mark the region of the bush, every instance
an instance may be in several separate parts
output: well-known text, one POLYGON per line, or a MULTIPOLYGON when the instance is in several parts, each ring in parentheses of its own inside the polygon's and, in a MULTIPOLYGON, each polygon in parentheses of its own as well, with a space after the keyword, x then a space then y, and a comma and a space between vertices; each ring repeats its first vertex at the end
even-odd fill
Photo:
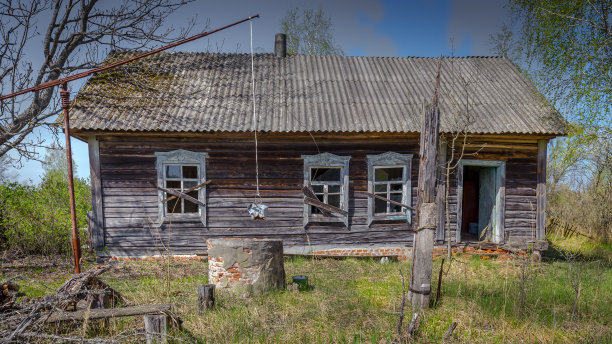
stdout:
MULTIPOLYGON (((13 253, 50 255, 71 253, 71 226, 68 184, 66 175, 58 171, 48 171, 39 186, 22 185, 15 183, 4 183, 0 185, 0 232, 3 248, 13 253)), ((75 178, 74 182, 76 203, 77 223, 78 228, 86 227, 86 213, 91 207, 91 195, 88 180, 75 178)), ((79 231, 82 241, 86 239, 85 231, 79 231)))

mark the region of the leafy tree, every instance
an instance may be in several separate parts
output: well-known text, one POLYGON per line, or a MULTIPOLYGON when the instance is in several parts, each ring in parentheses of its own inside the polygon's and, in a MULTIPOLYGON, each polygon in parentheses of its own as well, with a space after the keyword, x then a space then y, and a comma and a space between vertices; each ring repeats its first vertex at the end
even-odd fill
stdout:
MULTIPOLYGON (((65 167, 66 163, 65 150, 55 147, 48 149, 44 159, 47 163, 41 183, 37 186, 14 183, 0 183, 0 242, 9 252, 25 254, 71 254, 71 227, 67 173, 65 167)), ((89 182, 85 179, 75 177, 74 182, 76 203, 77 221, 78 228, 86 228, 86 213, 91 207, 91 196, 89 182)), ((85 242, 85 231, 80 231, 82 241, 85 242)))
MULTIPOLYGON (((173 37, 173 30, 163 30, 162 25, 167 16, 191 0, 152 0, 144 1, 124 0, 116 1, 86 0, 30 0, 26 1, 0 1, 0 94, 7 94, 60 78, 79 70, 93 68, 112 49, 142 49, 157 43, 164 43, 186 35, 186 30, 173 37)), ((37 149, 43 143, 43 139, 30 135, 37 128, 48 125, 48 120, 59 113, 59 102, 57 89, 49 88, 0 102, 0 157, 14 149, 20 157, 37 158, 37 149)))
POLYGON ((592 139, 594 135, 611 137, 611 109, 610 104, 612 100, 612 25, 611 1, 607 0, 511 0, 511 9, 518 17, 522 24, 520 44, 523 48, 524 55, 545 93, 567 114, 573 114, 567 119, 577 124, 575 136, 581 139, 592 139))
POLYGON ((334 41, 331 18, 326 16, 321 8, 316 11, 309 9, 303 9, 295 8, 287 11, 285 16, 281 22, 281 31, 287 35, 287 53, 291 55, 295 54, 316 55, 343 55, 343 51, 334 41))

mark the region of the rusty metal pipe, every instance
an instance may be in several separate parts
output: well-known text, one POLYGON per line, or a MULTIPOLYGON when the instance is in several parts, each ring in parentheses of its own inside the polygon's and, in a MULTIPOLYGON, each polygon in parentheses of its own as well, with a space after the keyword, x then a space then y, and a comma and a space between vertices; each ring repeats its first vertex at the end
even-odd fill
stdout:
POLYGON ((75 269, 75 273, 80 273, 80 260, 81 256, 80 239, 78 233, 76 215, 76 207, 74 190, 72 158, 70 137, 69 114, 69 101, 70 95, 65 81, 61 86, 60 94, 63 112, 64 112, 64 128, 66 143, 66 151, 68 174, 68 182, 70 202, 70 207, 72 230, 72 241, 73 257, 75 269))
POLYGON ((110 64, 60 79, 51 81, 26 89, 6 95, 0 97, 0 101, 30 92, 37 91, 56 86, 61 85, 60 95, 64 114, 64 130, 66 141, 66 149, 69 185, 69 189, 72 231, 72 243, 74 264, 76 273, 80 273, 80 265, 81 251, 76 218, 76 207, 74 191, 73 172, 72 158, 70 137, 69 114, 69 93, 66 86, 68 82, 83 78, 145 57, 215 33, 255 18, 259 18, 259 13, 236 22, 216 29, 211 31, 201 33, 159 48, 110 64))

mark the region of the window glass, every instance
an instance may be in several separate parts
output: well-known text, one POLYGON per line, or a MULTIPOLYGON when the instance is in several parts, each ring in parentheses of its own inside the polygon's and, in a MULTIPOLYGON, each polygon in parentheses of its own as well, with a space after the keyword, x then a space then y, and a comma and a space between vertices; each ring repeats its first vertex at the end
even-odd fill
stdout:
MULTIPOLYGON (((401 203, 403 197, 404 171, 404 166, 393 166, 391 167, 374 167, 374 193, 389 200, 401 203)), ((401 213, 406 211, 402 207, 380 199, 376 199, 374 202, 374 214, 384 214, 401 213)))
POLYGON ((390 191, 402 191, 403 189, 403 183, 393 183, 395 184, 390 184, 390 191))
POLYGON ((341 188, 340 185, 329 185, 328 188, 328 193, 339 193, 341 188))
POLYGON ((376 184, 374 188, 375 188, 375 193, 384 192, 386 193, 387 191, 387 184, 376 184))
POLYGON ((328 195, 328 200, 327 204, 331 205, 335 207, 340 207, 340 195, 328 195))
MULTIPOLYGON (((198 185, 198 167, 193 165, 165 165, 166 177, 165 184, 166 188, 173 189, 183 192, 198 185)), ((192 213, 196 213, 200 210, 198 205, 182 198, 176 198, 167 202, 166 209, 166 214, 192 213)), ((197 199, 199 198, 199 190, 194 190, 185 194, 197 199)), ((165 198, 172 197, 173 195, 165 193, 165 198)))
POLYGON ((183 189, 186 190, 194 187, 198 185, 198 182, 196 181, 184 181, 183 184, 183 189))
POLYGON ((181 166, 175 165, 167 165, 166 168, 166 178, 181 178, 181 166))

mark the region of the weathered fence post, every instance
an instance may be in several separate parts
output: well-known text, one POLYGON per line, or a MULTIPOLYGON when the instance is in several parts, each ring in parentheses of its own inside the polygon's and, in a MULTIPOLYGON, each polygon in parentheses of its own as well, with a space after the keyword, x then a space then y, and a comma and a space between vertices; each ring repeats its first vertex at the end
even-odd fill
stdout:
POLYGON ((202 315, 208 310, 213 308, 215 303, 215 298, 214 294, 215 290, 215 284, 207 284, 205 285, 199 285, 197 290, 198 294, 198 314, 202 315))
POLYGON ((433 103, 425 108, 425 116, 420 139, 420 158, 416 213, 416 222, 417 226, 413 242, 411 276, 409 293, 413 307, 428 308, 431 290, 431 279, 433 260, 434 235, 436 230, 436 221, 437 215, 435 202, 437 177, 437 155, 439 136, 439 128, 440 114, 438 106, 438 93, 441 59, 438 65, 433 103))
POLYGON ((167 315, 145 315, 144 319, 146 338, 146 344, 163 343, 167 343, 167 315))

